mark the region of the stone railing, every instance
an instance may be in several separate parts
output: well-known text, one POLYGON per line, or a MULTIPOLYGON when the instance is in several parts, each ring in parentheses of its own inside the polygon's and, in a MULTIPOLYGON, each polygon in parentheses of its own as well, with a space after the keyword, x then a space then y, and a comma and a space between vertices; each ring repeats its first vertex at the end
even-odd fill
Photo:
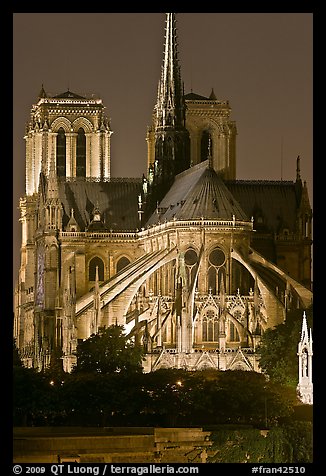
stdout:
POLYGON ((61 231, 60 234, 60 238, 79 239, 83 239, 87 238, 92 239, 101 239, 134 240, 138 238, 137 232, 116 232, 112 231, 106 232, 89 232, 65 231, 61 231))
POLYGON ((240 221, 235 219, 227 220, 214 220, 199 219, 195 220, 175 220, 169 221, 162 223, 154 224, 150 226, 146 229, 144 228, 138 233, 139 237, 144 237, 152 235, 162 231, 165 231, 169 229, 182 228, 196 227, 205 228, 224 229, 237 229, 241 230, 245 229, 249 230, 253 230, 253 225, 252 221, 240 221))

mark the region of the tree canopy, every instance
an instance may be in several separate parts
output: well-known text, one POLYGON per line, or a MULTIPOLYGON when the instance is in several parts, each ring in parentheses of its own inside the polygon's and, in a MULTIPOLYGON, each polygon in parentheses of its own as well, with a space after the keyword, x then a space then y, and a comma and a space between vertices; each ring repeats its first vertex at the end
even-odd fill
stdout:
POLYGON ((73 371, 74 373, 79 372, 88 372, 100 374, 126 373, 141 372, 142 368, 143 348, 133 342, 125 335, 123 326, 114 325, 107 328, 103 328, 99 330, 98 334, 93 334, 87 339, 79 343, 77 347, 77 363, 73 371))
MULTIPOLYGON (((301 335, 302 322, 303 314, 302 310, 298 310, 288 311, 285 321, 274 328, 266 330, 262 336, 260 345, 258 351, 261 356, 259 364, 262 370, 274 381, 282 384, 286 384, 296 388, 298 381, 298 359, 297 355, 298 345, 301 335)), ((306 312, 308 328, 312 328, 312 310, 310 307, 306 312)))

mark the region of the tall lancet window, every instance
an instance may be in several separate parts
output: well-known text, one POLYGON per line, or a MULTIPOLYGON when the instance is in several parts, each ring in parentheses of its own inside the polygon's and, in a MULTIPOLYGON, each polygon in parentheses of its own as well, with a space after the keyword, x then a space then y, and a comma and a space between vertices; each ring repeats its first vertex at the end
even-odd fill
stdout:
POLYGON ((118 260, 116 268, 117 272, 121 271, 124 268, 130 263, 130 260, 126 257, 122 257, 118 260))
POLYGON ((65 132, 63 128, 59 128, 57 135, 56 154, 56 165, 57 175, 60 176, 65 176, 66 174, 66 139, 65 132))
POLYGON ((226 270, 225 266, 226 258, 225 253, 219 248, 215 248, 210 252, 208 262, 208 291, 215 295, 219 293, 220 289, 222 279, 225 286, 226 281, 226 270))
POLYGON ((86 138, 84 130, 81 128, 79 128, 77 138, 76 162, 76 176, 82 177, 86 177, 86 138))
POLYGON ((205 342, 216 342, 218 341, 219 331, 219 323, 217 314, 214 310, 210 309, 204 313, 204 314, 202 318, 202 341, 205 342))
POLYGON ((196 276, 196 265, 198 261, 198 256, 195 250, 191 248, 189 248, 186 252, 184 256, 184 258, 186 266, 187 280, 189 288, 194 286, 194 280, 196 276))
POLYGON ((97 257, 93 257, 95 258, 92 258, 89 264, 89 281, 95 281, 96 277, 96 267, 98 267, 98 277, 99 281, 103 281, 104 279, 104 264, 101 258, 97 257))
POLYGON ((204 130, 202 133, 201 140, 201 162, 202 162, 208 159, 209 155, 209 149, 213 148, 212 147, 212 138, 210 133, 208 130, 204 130))

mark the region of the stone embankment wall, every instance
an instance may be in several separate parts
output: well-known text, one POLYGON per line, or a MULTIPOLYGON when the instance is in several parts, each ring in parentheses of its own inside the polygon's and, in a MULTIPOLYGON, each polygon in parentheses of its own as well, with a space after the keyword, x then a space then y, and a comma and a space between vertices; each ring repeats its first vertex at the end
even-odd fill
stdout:
POLYGON ((207 449, 212 443, 210 439, 210 432, 205 431, 201 428, 58 428, 51 428, 47 427, 37 428, 14 428, 13 463, 60 463, 69 462, 94 463, 205 463, 207 458, 207 449))

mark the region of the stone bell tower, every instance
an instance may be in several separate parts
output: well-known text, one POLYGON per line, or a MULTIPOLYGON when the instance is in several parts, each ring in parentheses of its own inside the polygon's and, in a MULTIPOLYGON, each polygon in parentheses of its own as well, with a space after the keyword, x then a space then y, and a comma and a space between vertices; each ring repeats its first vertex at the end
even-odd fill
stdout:
POLYGON ((26 129, 25 139, 26 143, 26 195, 30 196, 38 192, 40 176, 41 171, 47 177, 50 171, 51 157, 54 156, 55 160, 54 166, 57 176, 73 180, 80 177, 92 180, 108 180, 110 176, 110 137, 112 133, 102 100, 93 97, 87 98, 68 91, 55 96, 49 96, 45 91, 42 85, 37 104, 32 107, 30 121, 26 129))
POLYGON ((303 314, 303 319, 301 335, 301 339, 298 345, 299 371, 299 382, 297 388, 298 394, 301 401, 306 404, 313 404, 313 394, 312 371, 312 357, 313 353, 312 348, 312 337, 311 328, 309 334, 308 332, 306 316, 305 311, 303 314))

